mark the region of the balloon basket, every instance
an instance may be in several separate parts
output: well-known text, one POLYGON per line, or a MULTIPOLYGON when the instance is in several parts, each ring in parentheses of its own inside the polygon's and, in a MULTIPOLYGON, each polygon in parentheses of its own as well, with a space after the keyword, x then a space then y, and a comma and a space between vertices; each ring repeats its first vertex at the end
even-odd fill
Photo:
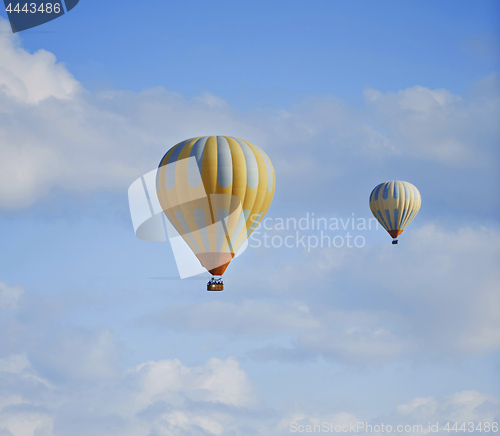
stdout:
POLYGON ((221 291, 224 289, 223 284, 222 278, 218 278, 212 277, 208 283, 207 284, 207 291, 221 291))
POLYGON ((399 244, 399 241, 396 239, 392 241, 393 246, 394 245, 399 244))

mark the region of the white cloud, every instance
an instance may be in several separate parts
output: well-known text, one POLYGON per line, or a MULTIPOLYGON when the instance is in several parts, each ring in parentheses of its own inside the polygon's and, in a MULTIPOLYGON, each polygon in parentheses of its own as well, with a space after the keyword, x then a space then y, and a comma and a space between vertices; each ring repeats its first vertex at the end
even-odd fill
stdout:
POLYGON ((10 286, 0 281, 0 309, 14 310, 16 309, 21 298, 24 292, 23 288, 17 285, 13 286, 10 286))
MULTIPOLYGON (((20 411, 15 413, 4 413, 0 414, 2 422, 0 424, 0 431, 7 431, 6 436, 52 436, 53 422, 52 418, 43 413, 29 412, 24 412, 20 411)), ((6 433, 0 433, 2 436, 6 433)))
POLYGON ((0 388, 3 384, 8 388, 0 390, 0 435, 9 432, 17 436, 49 436, 61 434, 84 435, 132 435, 158 433, 167 435, 200 434, 223 435, 235 427, 235 410, 255 406, 255 395, 245 373, 235 358, 221 359, 212 358, 204 365, 188 367, 176 360, 151 361, 121 373, 115 383, 109 379, 89 388, 85 384, 75 383, 79 378, 74 378, 66 385, 54 385, 37 375, 26 356, 10 356, 0 362, 0 371, 7 369, 11 375, 7 382, 0 377, 0 388))
POLYGON ((40 391, 51 390, 55 387, 37 374, 25 354, 12 354, 0 360, 0 435, 31 436, 52 436, 53 418, 47 411, 48 406, 35 399, 40 391))
POLYGON ((134 370, 140 377, 143 389, 139 399, 143 406, 148 405, 155 401, 168 400, 172 394, 180 392, 192 400, 219 403, 237 407, 251 405, 254 401, 253 394, 245 372, 239 367, 239 363, 233 358, 225 360, 212 358, 203 366, 187 368, 178 360, 166 360, 158 362, 150 362, 139 365, 134 370))
POLYGON ((483 81, 483 85, 490 87, 490 95, 478 98, 479 92, 466 99, 445 89, 432 90, 421 86, 416 86, 396 92, 383 93, 370 89, 365 90, 365 97, 374 117, 384 128, 389 130, 392 143, 396 150, 415 156, 435 159, 446 164, 457 164, 469 166, 484 164, 485 152, 492 144, 492 138, 487 136, 493 134, 498 138, 499 131, 498 124, 494 120, 500 113, 500 96, 496 75, 493 75, 483 81), (481 123, 477 124, 478 118, 482 118, 481 123))
POLYGON ((379 417, 373 421, 379 423, 383 421, 391 424, 394 428, 398 425, 410 425, 413 430, 405 434, 412 435, 422 434, 415 425, 421 425, 425 433, 429 433, 429 422, 433 425, 439 423, 439 434, 449 434, 449 431, 444 430, 446 423, 450 423, 450 430, 456 422, 459 428, 465 422, 468 433, 481 434, 485 431, 475 431, 478 424, 489 423, 490 427, 497 419, 500 412, 500 398, 473 390, 471 391, 463 391, 441 398, 430 397, 413 399, 408 402, 397 407, 397 412, 385 417, 379 417), (470 431, 470 422, 474 422, 474 431, 470 431))
POLYGON ((30 366, 29 362, 25 354, 21 354, 19 355, 10 355, 4 358, 0 358, 0 372, 3 371, 17 374, 30 366))
POLYGON ((5 19, 0 19, 0 76, 0 89, 13 99, 30 104, 35 104, 49 97, 66 100, 72 98, 81 88, 79 84, 61 63, 57 63, 54 55, 42 49, 33 54, 29 53, 20 47, 19 37, 10 34, 10 27, 5 19))

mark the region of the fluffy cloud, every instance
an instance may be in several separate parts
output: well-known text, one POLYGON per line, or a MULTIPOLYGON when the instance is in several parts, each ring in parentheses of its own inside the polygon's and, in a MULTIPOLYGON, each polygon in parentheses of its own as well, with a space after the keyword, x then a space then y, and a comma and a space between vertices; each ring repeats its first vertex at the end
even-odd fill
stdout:
MULTIPOLYGON (((70 383, 55 385, 39 375, 25 355, 13 355, 0 360, 0 435, 30 436, 71 434, 76 435, 144 435, 152 433, 170 435, 221 435, 235 427, 235 414, 237 410, 255 404, 255 397, 246 375, 235 359, 210 359, 205 365, 190 367, 184 365, 178 360, 168 360, 145 363, 120 374, 117 379, 104 381, 90 388, 84 384, 75 384, 73 379, 70 383)), ((67 363, 68 369, 73 363, 67 363)))
POLYGON ((53 418, 48 411, 48 407, 40 402, 40 395, 54 388, 51 384, 39 376, 33 369, 25 353, 17 355, 10 355, 5 358, 0 359, 0 434, 8 436, 13 435, 17 436, 46 435, 52 435, 53 418))
POLYGON ((20 286, 10 286, 0 281, 0 310, 2 309, 13 310, 17 307, 18 303, 22 296, 24 292, 23 288, 20 286))
POLYGON ((392 141, 398 144, 398 150, 417 156, 437 159, 444 163, 474 165, 484 164, 485 154, 493 146, 493 142, 500 132, 494 117, 500 113, 500 92, 496 75, 491 76, 477 83, 475 93, 467 98, 453 94, 444 89, 432 90, 421 86, 417 86, 396 92, 381 93, 371 89, 365 90, 365 96, 374 116, 385 128, 390 129, 392 141), (480 96, 483 88, 490 90, 491 94, 487 100, 480 96))
POLYGON ((149 362, 138 366, 134 370, 141 378, 144 390, 141 400, 146 404, 150 404, 154 401, 160 401, 168 399, 168 395, 180 392, 193 401, 206 401, 234 406, 247 406, 253 402, 253 396, 245 373, 240 369, 237 361, 232 358, 223 361, 213 358, 208 361, 205 367, 186 368, 179 360, 174 360, 158 362, 149 362))
POLYGON ((26 356, 22 354, 20 355, 15 355, 13 354, 1 359, 0 360, 0 371, 3 371, 13 373, 19 373, 29 366, 29 362, 26 356))
MULTIPOLYGON (((423 433, 415 425, 420 425, 427 431, 430 423, 434 425, 439 422, 439 434, 449 434, 444 428, 449 421, 451 429, 456 422, 460 426, 465 422, 469 433, 470 426, 469 425, 470 421, 474 423, 474 430, 478 424, 490 423, 497 422, 500 412, 500 398, 482 393, 477 391, 463 391, 441 398, 436 398, 432 397, 424 398, 415 398, 408 402, 397 407, 397 411, 389 416, 381 418, 377 418, 373 423, 389 422, 393 425, 410 425, 413 430, 406 433, 411 436, 423 433)), ((482 431, 473 431, 470 433, 481 434, 482 431)))
POLYGON ((56 58, 53 54, 42 49, 31 55, 20 47, 20 41, 18 36, 14 36, 9 33, 9 26, 6 20, 0 19, 1 38, 0 36, 0 51, 2 55, 0 59, 0 88, 4 93, 15 101, 35 105, 45 99, 52 97, 59 99, 68 100, 75 96, 81 89, 80 85, 62 64, 56 62, 56 58))

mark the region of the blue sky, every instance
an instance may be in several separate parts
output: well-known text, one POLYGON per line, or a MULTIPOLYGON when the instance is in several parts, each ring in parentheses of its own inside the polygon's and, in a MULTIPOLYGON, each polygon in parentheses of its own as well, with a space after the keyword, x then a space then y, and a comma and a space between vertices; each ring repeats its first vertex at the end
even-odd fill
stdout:
POLYGON ((497 68, 498 3, 493 1, 480 1, 473 8, 468 1, 403 3, 395 1, 380 3, 363 1, 353 5, 347 2, 311 1, 306 6, 301 2, 210 2, 152 1, 146 5, 125 1, 117 8, 112 4, 88 0, 78 5, 78 12, 23 34, 24 46, 29 50, 45 49, 56 54, 78 80, 89 87, 110 86, 139 92, 145 88, 162 86, 190 97, 206 92, 214 93, 239 108, 249 109, 262 104, 283 106, 305 94, 329 93, 357 102, 364 87, 372 87, 383 92, 400 90, 417 84, 431 88, 444 88, 461 95, 473 80, 488 75, 497 68))
MULTIPOLYGON (((290 434, 289 423, 356 422, 411 424, 452 421, 500 421, 499 357, 500 349, 498 153, 500 102, 498 75, 498 2, 304 2, 151 2, 146 5, 123 0, 117 10, 113 4, 83 0, 69 14, 37 28, 12 36, 5 12, 0 19, 0 213, 2 248, 0 254, 0 435, 273 435, 290 434), (250 248, 227 269, 224 293, 206 293, 204 277, 192 280, 157 279, 178 275, 169 244, 142 241, 134 236, 126 194, 131 182, 154 168, 167 149, 183 139, 212 133, 242 137, 265 149, 276 169, 276 193, 267 217, 371 218, 367 200, 373 186, 388 179, 408 180, 421 190, 423 207, 395 248, 382 229, 355 231, 366 242, 362 248, 250 248)), ((294 234, 274 229, 270 236, 294 234)))

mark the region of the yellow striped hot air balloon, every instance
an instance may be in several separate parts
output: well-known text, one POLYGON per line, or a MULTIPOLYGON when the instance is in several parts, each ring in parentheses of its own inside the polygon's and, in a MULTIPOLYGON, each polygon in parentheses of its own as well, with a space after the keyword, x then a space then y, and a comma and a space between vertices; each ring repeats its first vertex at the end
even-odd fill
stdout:
MULTIPOLYGON (((228 265, 266 213, 272 200, 275 188, 275 178, 273 166, 267 155, 258 147, 242 139, 226 136, 206 136, 185 140, 172 147, 164 156, 160 162, 157 174, 157 191, 160 204, 167 218, 195 254, 202 265, 214 276, 222 276, 228 265)), ((207 286, 207 290, 223 290, 222 279, 212 279, 207 286)))
POLYGON ((390 181, 380 184, 375 187, 371 193, 369 201, 371 211, 380 224, 384 227, 393 239, 392 244, 398 244, 397 238, 414 218, 417 214, 421 205, 421 196, 418 190, 413 184, 402 181, 390 181))

